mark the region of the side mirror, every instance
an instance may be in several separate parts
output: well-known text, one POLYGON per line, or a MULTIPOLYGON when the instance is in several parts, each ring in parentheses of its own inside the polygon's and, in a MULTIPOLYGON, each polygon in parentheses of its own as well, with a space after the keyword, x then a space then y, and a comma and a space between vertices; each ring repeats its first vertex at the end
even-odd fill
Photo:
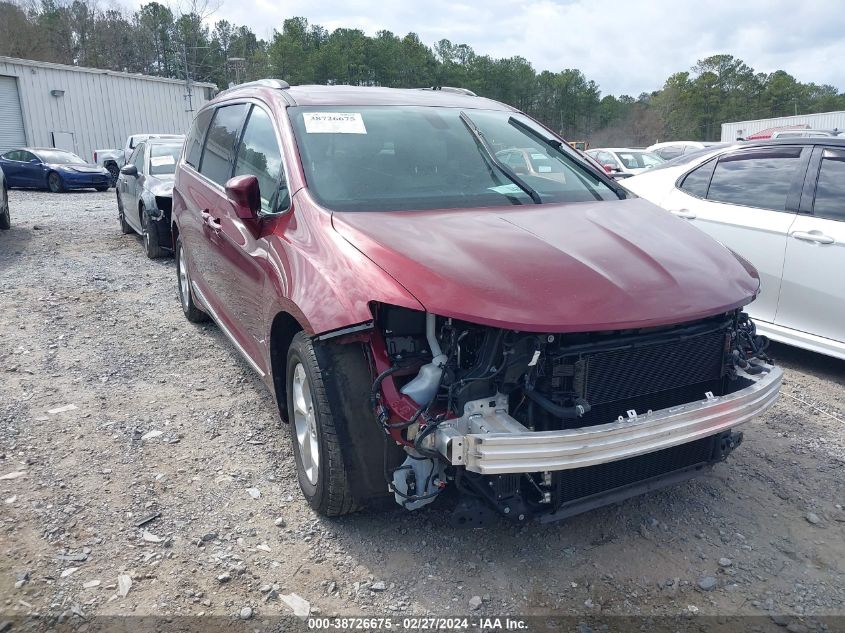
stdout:
POLYGON ((123 166, 120 170, 120 173, 127 176, 134 177, 138 177, 138 172, 137 167, 133 164, 123 166))
POLYGON ((252 175, 240 175, 232 178, 228 180, 225 187, 226 193, 229 199, 234 205, 237 216, 242 219, 252 219, 256 217, 261 207, 260 187, 256 176, 252 175))
POLYGON ((39 164, 42 162, 37 158, 33 158, 28 161, 31 164, 39 164))

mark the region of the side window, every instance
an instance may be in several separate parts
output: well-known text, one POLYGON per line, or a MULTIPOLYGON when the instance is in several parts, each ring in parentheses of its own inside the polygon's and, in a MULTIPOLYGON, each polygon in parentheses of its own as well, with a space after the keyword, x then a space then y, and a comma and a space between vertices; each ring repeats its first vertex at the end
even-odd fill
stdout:
POLYGON ((24 162, 28 162, 34 159, 37 159, 37 156, 30 152, 23 150, 18 151, 18 160, 24 162))
POLYGON ((801 147, 779 147, 740 151, 722 155, 717 162, 707 195, 707 199, 727 203, 784 212, 788 195, 801 162, 801 147))
POLYGON ((702 198, 706 198, 709 186, 716 162, 716 160, 710 160, 689 173, 684 178, 679 188, 692 195, 702 198))
POLYGON ((609 152, 599 151, 598 156, 599 162, 603 165, 608 165, 614 168, 619 168, 619 163, 613 155, 609 152))
POLYGON ((131 163, 137 168, 139 174, 143 174, 145 170, 144 160, 145 148, 145 143, 142 142, 137 145, 130 159, 131 163))
POLYGON ((840 221, 845 221, 845 151, 825 149, 817 182, 813 210, 815 216, 840 221))
POLYGON ((282 156, 271 119, 263 109, 253 106, 239 145, 234 175, 256 175, 260 188, 262 208, 263 212, 273 212, 288 209, 290 201, 282 165, 282 156))
POLYGON ((200 173, 220 185, 225 185, 226 181, 231 177, 233 158, 236 143, 248 108, 248 104, 238 104, 217 108, 207 133, 200 164, 200 173))
POLYGON ((6 153, 2 156, 4 159, 12 161, 19 161, 20 159, 19 154, 20 156, 20 151, 14 150, 6 153))
POLYGON ((186 145, 185 162, 198 170, 204 138, 214 110, 210 108, 201 112, 196 116, 192 125, 186 141, 186 145))

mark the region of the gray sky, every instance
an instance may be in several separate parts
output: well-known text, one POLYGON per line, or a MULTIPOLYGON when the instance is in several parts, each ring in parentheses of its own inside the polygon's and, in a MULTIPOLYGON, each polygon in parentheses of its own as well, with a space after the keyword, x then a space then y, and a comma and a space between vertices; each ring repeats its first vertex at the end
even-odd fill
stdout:
POLYGON ((470 45, 478 53, 495 57, 524 56, 538 71, 577 68, 599 84, 603 94, 638 94, 660 88, 670 73, 688 69, 699 59, 715 53, 728 53, 740 58, 759 73, 782 69, 804 82, 828 83, 845 90, 845 3, 840 0, 644 0, 532 0, 521 3, 498 0, 429 0, 425 2, 403 2, 399 0, 258 0, 248 1, 216 0, 222 3, 211 20, 223 18, 235 23, 248 25, 258 36, 269 39, 286 17, 301 16, 330 30, 339 27, 360 28, 370 36, 384 28, 401 36, 412 30, 429 46, 441 38, 470 45))

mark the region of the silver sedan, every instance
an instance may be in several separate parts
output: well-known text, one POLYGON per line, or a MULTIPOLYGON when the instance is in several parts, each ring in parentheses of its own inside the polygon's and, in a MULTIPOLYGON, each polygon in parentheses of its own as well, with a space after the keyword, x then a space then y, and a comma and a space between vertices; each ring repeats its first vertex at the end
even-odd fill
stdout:
POLYGON ((171 242, 170 223, 175 166, 182 151, 182 143, 164 139, 150 139, 136 146, 127 163, 121 169, 115 185, 121 231, 125 234, 135 232, 142 236, 145 252, 149 258, 159 258, 172 251, 171 242))

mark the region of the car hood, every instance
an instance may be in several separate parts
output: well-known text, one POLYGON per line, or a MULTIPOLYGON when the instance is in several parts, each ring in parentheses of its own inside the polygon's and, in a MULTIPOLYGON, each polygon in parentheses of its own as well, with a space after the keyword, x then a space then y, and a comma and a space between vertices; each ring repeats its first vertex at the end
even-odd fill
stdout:
POLYGON ((53 164, 47 163, 46 166, 53 169, 74 171, 82 173, 102 173, 106 171, 102 166, 91 164, 75 164, 59 163, 53 164))
POLYGON ((174 176, 147 176, 145 183, 145 186, 153 195, 163 197, 171 197, 174 184, 174 176))
POLYGON ((550 332, 596 331, 675 324, 725 312, 751 302, 760 287, 756 271, 706 234, 642 199, 621 201, 455 211, 375 212, 334 212, 333 226, 348 241, 403 285, 430 312, 473 322, 527 331, 550 332))

